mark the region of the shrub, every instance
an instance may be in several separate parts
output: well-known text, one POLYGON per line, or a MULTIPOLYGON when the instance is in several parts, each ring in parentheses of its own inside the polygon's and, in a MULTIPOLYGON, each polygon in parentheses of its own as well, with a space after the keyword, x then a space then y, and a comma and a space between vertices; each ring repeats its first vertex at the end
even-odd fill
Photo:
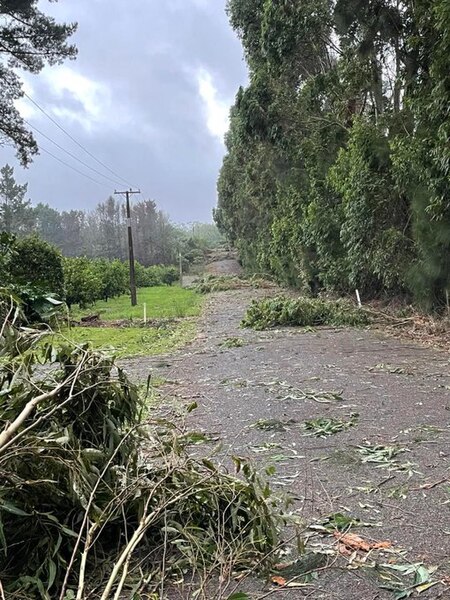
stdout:
POLYGON ((129 288, 129 272, 126 264, 118 260, 110 261, 106 259, 98 259, 93 262, 93 268, 101 282, 100 298, 106 301, 110 298, 116 297, 126 293, 129 288))
POLYGON ((0 288, 0 320, 6 319, 10 320, 14 320, 22 325, 41 324, 53 324, 56 317, 60 316, 65 303, 58 300, 36 288, 11 284, 3 288, 0 288), (12 297, 17 306, 13 309, 11 304, 12 297))
POLYGON ((78 258, 64 258, 64 270, 66 290, 66 301, 69 308, 74 304, 79 304, 82 308, 93 303, 102 297, 103 284, 101 276, 93 261, 87 258, 82 257, 78 258))
POLYGON ((329 301, 331 300, 305 298, 293 299, 285 297, 275 297, 252 302, 242 322, 242 326, 260 330, 278 326, 318 326, 322 325, 341 326, 363 326, 369 324, 369 317, 363 310, 357 308, 350 302, 343 300, 329 301))
POLYGON ((162 269, 161 274, 161 279, 164 285, 172 285, 178 281, 179 281, 180 275, 179 271, 177 267, 171 266, 167 266, 163 267, 159 267, 162 269))
POLYGON ((165 285, 171 285, 179 280, 179 272, 176 266, 171 266, 155 265, 147 267, 142 266, 139 262, 135 262, 136 284, 138 288, 149 287, 153 287, 165 285))
POLYGON ((9 267, 12 281, 16 284, 28 287, 36 288, 49 294, 55 295, 63 299, 65 294, 64 285, 63 257, 57 248, 36 236, 31 236, 20 240, 14 243, 14 252, 11 258, 9 267))

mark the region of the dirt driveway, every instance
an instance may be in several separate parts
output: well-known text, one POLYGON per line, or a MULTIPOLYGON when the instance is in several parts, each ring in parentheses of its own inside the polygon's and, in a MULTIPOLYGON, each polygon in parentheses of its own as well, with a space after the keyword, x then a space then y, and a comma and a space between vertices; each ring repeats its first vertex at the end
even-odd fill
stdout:
MULTIPOLYGON (((215 294, 208 297, 198 336, 193 344, 171 357, 128 364, 133 373, 148 368, 171 381, 165 390, 190 404, 194 397, 200 406, 192 415, 192 426, 222 440, 224 461, 231 454, 250 457, 262 467, 273 466, 277 470, 271 477, 273 487, 291 493, 295 500, 294 508, 306 524, 325 524, 340 514, 358 525, 351 531, 369 540, 392 544, 386 551, 364 552, 340 545, 337 553, 343 555, 320 572, 320 576, 306 589, 273 589, 273 594, 286 598, 361 600, 392 599, 396 594, 381 587, 402 576, 410 563, 422 563, 430 574, 438 568, 428 581, 445 579, 450 567, 450 366, 449 355, 399 341, 371 331, 321 329, 309 331, 290 329, 262 332, 239 329, 239 323, 251 299, 270 292, 249 289, 215 294), (323 438, 310 435, 318 430, 305 430, 304 422, 324 418, 321 425, 341 423, 343 430, 323 438), (389 564, 399 565, 403 570, 389 569, 389 564), (375 565, 388 565, 379 571, 375 565)), ((450 598, 449 587, 440 583, 420 593, 420 599, 450 598)), ((327 543, 322 535, 309 541, 312 547, 327 543)), ((252 592, 261 592, 265 583, 248 583, 252 592)), ((271 593, 270 583, 264 592, 271 593)))

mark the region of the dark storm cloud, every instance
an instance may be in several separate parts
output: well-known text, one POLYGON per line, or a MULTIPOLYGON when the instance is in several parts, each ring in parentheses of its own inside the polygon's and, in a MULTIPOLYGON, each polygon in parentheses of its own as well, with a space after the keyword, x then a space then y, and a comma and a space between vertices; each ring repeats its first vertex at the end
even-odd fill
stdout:
MULTIPOLYGON (((47 70, 37 78, 29 79, 33 96, 49 111, 88 149, 129 181, 141 186, 146 195, 155 198, 162 209, 168 212, 175 221, 208 220, 215 202, 215 185, 224 150, 220 137, 223 132, 226 107, 232 103, 238 85, 245 83, 246 75, 240 45, 229 26, 224 10, 225 0, 108 0, 62 0, 56 5, 44 5, 59 19, 79 21, 79 30, 74 39, 80 51, 77 61, 67 63, 61 68, 47 70)), ((60 208, 90 207, 113 191, 114 185, 91 173, 92 177, 105 182, 102 189, 42 154, 24 175, 17 170, 18 178, 28 179, 33 202, 47 202, 60 208)), ((101 168, 80 151, 37 111, 29 112, 29 105, 24 109, 31 123, 96 168, 101 168)), ((66 161, 76 164, 43 139, 42 145, 66 161)))

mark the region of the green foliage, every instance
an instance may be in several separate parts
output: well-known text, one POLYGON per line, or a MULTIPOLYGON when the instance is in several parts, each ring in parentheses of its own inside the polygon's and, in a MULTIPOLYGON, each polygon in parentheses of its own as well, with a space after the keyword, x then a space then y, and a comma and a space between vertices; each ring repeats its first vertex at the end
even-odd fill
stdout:
POLYGON ((404 225, 405 217, 408 213, 404 198, 396 190, 392 176, 388 141, 381 129, 366 121, 358 120, 354 123, 346 149, 341 149, 335 164, 329 171, 329 179, 333 188, 342 197, 342 213, 341 240, 345 249, 349 266, 348 284, 370 295, 382 290, 392 293, 400 292, 404 290, 406 272, 413 258, 413 251, 404 225))
POLYGON ((93 268, 97 273, 101 281, 101 298, 105 300, 119 296, 125 293, 129 285, 129 272, 127 266, 122 262, 118 260, 109 261, 105 259, 98 259, 93 262, 93 268))
POLYGON ((346 430, 351 427, 355 426, 357 424, 359 415, 355 413, 351 415, 350 420, 346 421, 340 418, 321 417, 309 420, 304 422, 304 428, 308 435, 311 435, 317 437, 324 438, 346 430))
MULTIPOLYGON (((51 296, 47 286, 40 281, 35 285, 23 283, 16 275, 14 270, 18 264, 22 264, 19 255, 19 247, 15 235, 2 232, 0 236, 0 280, 3 284, 0 288, 0 320, 6 320, 10 321, 14 319, 23 324, 40 323, 49 323, 61 312, 62 302, 51 296)), ((28 240, 23 243, 28 244, 28 240)))
POLYGON ((60 316, 64 305, 64 303, 38 288, 14 284, 9 284, 8 286, 0 288, 0 319, 6 319, 8 314, 10 318, 14 315, 23 325, 40 324, 54 324, 56 317, 60 316), (11 305, 12 298, 17 307, 15 311, 11 305))
POLYGON ((98 299, 102 297, 103 283, 99 270, 95 268, 95 263, 89 259, 84 257, 78 258, 63 258, 66 293, 66 301, 69 308, 74 304, 78 304, 83 307, 93 303, 98 299))
MULTIPOLYGON (((59 351, 49 345, 45 352, 45 363, 53 367, 52 376, 39 381, 39 389, 45 397, 38 408, 38 416, 61 406, 54 416, 38 420, 33 413, 23 423, 18 432, 31 429, 17 440, 12 438, 13 446, 0 448, 0 467, 4 476, 0 504, 0 516, 4 552, 14 545, 15 551, 8 554, 8 560, 2 562, 1 577, 8 590, 27 590, 28 597, 49 598, 56 586, 60 586, 86 508, 92 518, 100 518, 114 490, 119 493, 121 468, 127 465, 132 469, 136 464, 137 454, 133 437, 125 438, 126 428, 136 417, 139 408, 136 390, 127 381, 123 372, 119 370, 117 378, 111 379, 112 361, 106 357, 65 345, 59 351), (89 497, 98 481, 96 504, 89 509, 89 497)), ((28 401, 34 397, 36 389, 28 378, 37 364, 38 357, 33 353, 27 358, 17 359, 15 365, 3 362, 0 377, 0 388, 4 392, 0 404, 0 427, 2 431, 19 415, 28 401), (11 386, 11 368, 17 373, 17 378, 11 386)))
POLYGON ((430 309, 444 305, 450 284, 450 169, 448 105, 449 101, 450 12, 446 0, 399 3, 389 0, 366 2, 355 0, 290 2, 229 0, 228 8, 231 24, 240 37, 250 69, 249 86, 238 91, 226 140, 227 149, 218 183, 218 206, 214 213, 216 223, 236 247, 247 270, 269 272, 281 282, 316 294, 321 290, 353 293, 356 286, 367 298, 383 295, 411 295, 430 309))
POLYGON ((250 327, 254 329, 261 330, 277 326, 318 326, 322 325, 337 326, 363 326, 369 324, 369 316, 361 309, 356 308, 350 302, 343 300, 330 301, 330 300, 303 298, 294 299, 280 296, 275 298, 267 298, 252 302, 242 322, 242 327, 250 327))
MULTIPOLYGON (((75 304, 79 305, 83 308, 93 304, 98 300, 108 301, 108 299, 123 295, 129 287, 129 270, 128 263, 124 263, 118 260, 109 261, 105 259, 90 259, 86 257, 63 258, 66 293, 66 301, 69 307, 75 304)), ((157 266, 145 267, 136 262, 135 266, 136 280, 137 287, 153 287, 172 284, 179 279, 178 268, 169 266, 157 266)))
POLYGON ((216 275, 208 274, 194 281, 193 288, 198 293, 203 294, 247 288, 267 288, 273 285, 270 281, 264 279, 256 275, 250 277, 231 275, 216 275))
POLYGON ((0 112, 2 116, 0 123, 0 145, 7 143, 15 146, 18 157, 23 165, 27 165, 37 150, 37 145, 31 133, 26 129, 24 120, 15 104, 23 95, 22 85, 19 74, 21 69, 37 75, 46 65, 54 65, 76 56, 76 48, 66 42, 76 29, 75 24, 58 24, 54 18, 46 15, 35 0, 3 0, 0 5, 0 14, 2 21, 2 43, 0 47, 0 112))
POLYGON ((138 288, 154 287, 164 285, 171 285, 178 281, 180 277, 179 271, 177 267, 173 266, 154 265, 149 267, 145 267, 135 262, 136 284, 138 288))
POLYGON ((0 232, 0 280, 4 286, 9 283, 11 279, 11 261, 13 257, 16 252, 15 247, 16 237, 12 234, 5 232, 0 232))
POLYGON ((27 192, 27 184, 21 185, 16 183, 14 176, 14 168, 6 164, 0 171, 0 231, 4 231, 11 234, 28 233, 32 228, 32 211, 29 200, 25 200, 25 196, 27 192))
POLYGON ((195 281, 194 286, 195 291, 201 294, 206 294, 214 292, 225 291, 244 288, 249 286, 249 283, 243 278, 235 276, 213 275, 208 274, 195 281))
POLYGON ((64 299, 64 281, 63 260, 59 251, 51 245, 35 236, 31 236, 16 241, 14 245, 14 253, 10 261, 10 271, 11 281, 16 284, 27 287, 32 287, 45 292, 55 295, 61 299, 64 299))
POLYGON ((39 599, 85 597, 93 585, 102 598, 110 598, 113 589, 118 598, 128 572, 130 582, 139 589, 144 585, 140 571, 142 555, 150 559, 154 576, 144 581, 146 594, 160 589, 160 580, 190 570, 216 569, 222 548, 227 550, 222 559, 235 570, 266 566, 278 542, 278 528, 281 523, 279 504, 266 483, 262 481, 246 461, 235 459, 240 479, 231 476, 207 459, 194 459, 185 451, 179 423, 149 418, 144 426, 140 421, 142 406, 136 389, 112 359, 92 351, 87 346, 75 347, 66 343, 36 351, 33 346, 40 337, 35 333, 18 331, 12 327, 1 329, 0 346, 0 470, 2 477, 0 496, 0 542, 1 548, 0 577, 5 595, 39 599), (113 570, 120 562, 127 565, 122 579, 122 569, 113 570), (140 460, 139 452, 145 446, 145 460, 140 460), (25 355, 16 353, 19 347, 27 348, 25 355))
POLYGON ((229 337, 231 338, 227 338, 220 344, 222 347, 229 348, 239 348, 245 345, 245 341, 241 338, 235 337, 229 337))

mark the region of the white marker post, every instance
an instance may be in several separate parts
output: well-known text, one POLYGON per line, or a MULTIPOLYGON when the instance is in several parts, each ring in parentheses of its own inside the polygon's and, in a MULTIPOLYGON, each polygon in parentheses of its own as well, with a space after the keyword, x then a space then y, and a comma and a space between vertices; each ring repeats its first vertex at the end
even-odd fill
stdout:
POLYGON ((143 304, 144 314, 144 324, 148 323, 147 322, 147 307, 146 303, 143 304))
POLYGON ((362 305, 360 297, 359 291, 360 290, 356 289, 356 296, 359 309, 360 308, 362 308, 362 305))

